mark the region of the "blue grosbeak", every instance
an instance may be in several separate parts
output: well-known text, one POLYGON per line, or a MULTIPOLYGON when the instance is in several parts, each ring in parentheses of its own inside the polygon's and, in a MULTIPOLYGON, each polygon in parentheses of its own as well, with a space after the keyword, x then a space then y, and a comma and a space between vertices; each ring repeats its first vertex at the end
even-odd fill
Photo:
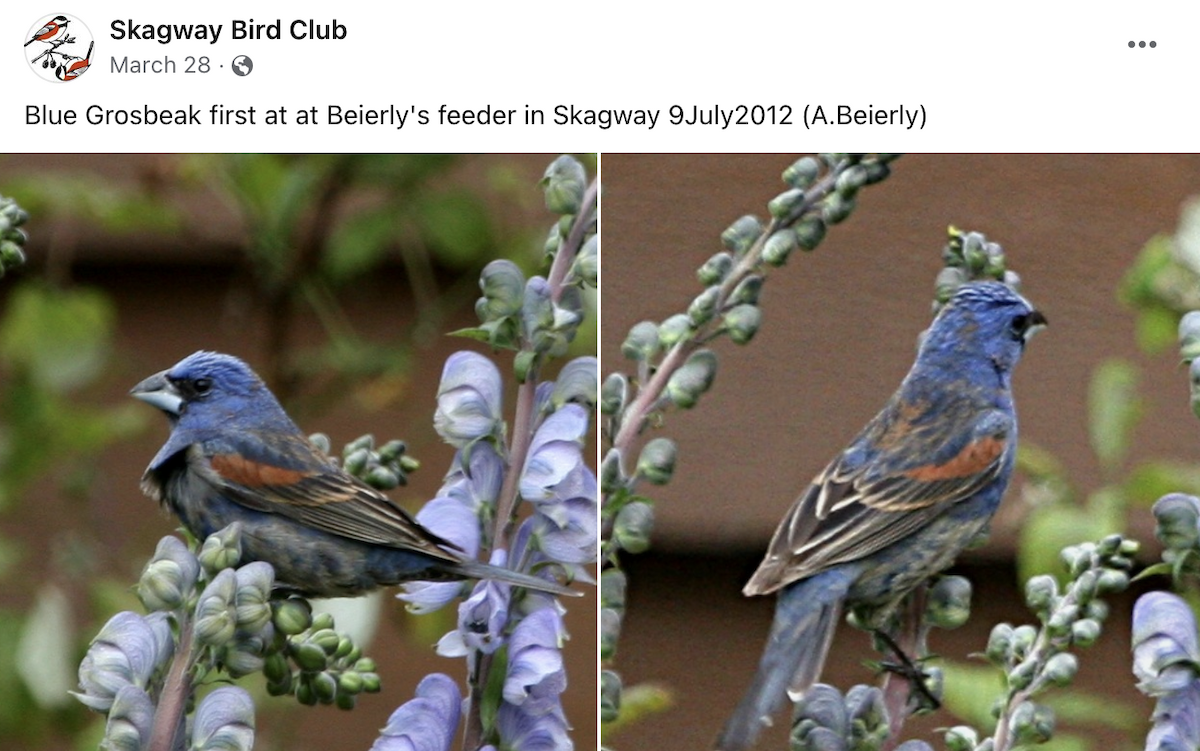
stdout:
POLYGON ((868 607, 882 618, 923 581, 950 565, 961 550, 987 528, 1011 476, 1016 449, 1017 427, 1010 377, 1030 335, 1047 323, 1045 317, 1009 287, 993 281, 963 285, 937 316, 920 347, 915 364, 885 407, 810 485, 789 510, 774 535, 764 560, 743 590, 747 596, 777 593, 776 610, 769 638, 753 682, 719 737, 717 749, 735 751, 749 747, 787 694, 798 700, 819 677, 843 607, 868 607))
POLYGON ((171 422, 171 434, 143 475, 142 491, 172 510, 192 533, 201 539, 236 522, 240 523, 244 559, 270 562, 281 585, 305 595, 321 597, 354 596, 378 587, 414 580, 491 579, 558 594, 577 594, 553 581, 463 558, 455 545, 428 530, 386 496, 347 473, 313 445, 288 416, 263 382, 244 362, 232 356, 200 351, 136 385, 130 394, 164 411, 171 422))

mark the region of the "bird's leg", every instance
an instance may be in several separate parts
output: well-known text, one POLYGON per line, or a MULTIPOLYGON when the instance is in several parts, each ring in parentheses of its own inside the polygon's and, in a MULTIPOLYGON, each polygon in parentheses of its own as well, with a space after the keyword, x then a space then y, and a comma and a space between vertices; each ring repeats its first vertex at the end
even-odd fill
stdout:
POLYGON ((878 665, 885 672, 900 676, 908 680, 911 687, 924 698, 926 704, 935 710, 941 707, 941 702, 929 689, 925 681, 929 676, 913 659, 908 656, 900 646, 887 632, 878 629, 873 631, 873 635, 881 641, 895 655, 897 662, 883 661, 878 665))

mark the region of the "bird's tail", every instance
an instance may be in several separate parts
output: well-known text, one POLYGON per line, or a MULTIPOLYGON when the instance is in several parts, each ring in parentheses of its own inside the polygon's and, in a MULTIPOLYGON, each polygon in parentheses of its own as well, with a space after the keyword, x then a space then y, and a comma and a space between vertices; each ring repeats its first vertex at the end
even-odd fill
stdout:
POLYGON ((484 579, 503 582, 512 585, 563 596, 582 596, 582 592, 543 578, 476 561, 463 561, 447 568, 454 574, 470 579, 484 579))
POLYGON ((834 568, 790 585, 779 592, 771 631, 758 668, 751 684, 717 740, 716 747, 720 751, 743 751, 753 745, 762 729, 772 723, 770 717, 782 704, 785 694, 797 700, 819 677, 841 613, 843 600, 854 578, 853 573, 843 568, 834 568))

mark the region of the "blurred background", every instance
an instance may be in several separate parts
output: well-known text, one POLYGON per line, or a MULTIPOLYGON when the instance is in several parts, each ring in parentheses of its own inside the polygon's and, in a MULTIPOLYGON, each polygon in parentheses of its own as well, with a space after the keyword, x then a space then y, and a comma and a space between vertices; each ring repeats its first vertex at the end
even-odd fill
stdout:
MULTIPOLYGON (((1015 379, 1025 469, 1011 485, 987 546, 964 555, 953 571, 967 575, 976 587, 971 621, 958 631, 933 631, 931 650, 961 663, 984 647, 992 624, 1032 622, 1022 596, 1024 578, 1034 573, 1056 572, 1061 547, 1123 529, 1144 542, 1143 561, 1158 559, 1149 505, 1170 490, 1196 491, 1200 446, 1174 336, 1179 311, 1200 306, 1200 215, 1183 207, 1200 192, 1200 157, 1165 155, 913 155, 894 162, 890 179, 860 192, 855 213, 810 254, 794 252, 783 269, 771 269, 761 297, 764 325, 745 348, 721 337, 716 383, 693 410, 673 413, 642 437, 669 436, 680 446, 674 477, 668 486, 639 488, 657 501, 652 551, 622 558, 629 576, 628 608, 615 661, 626 687, 653 683, 671 693, 671 708, 633 722, 610 739, 614 748, 702 749, 710 746, 751 677, 766 636, 774 601, 740 596, 778 521, 799 492, 881 407, 912 364, 917 334, 927 326, 948 225, 982 232, 1005 248, 1009 267, 1022 275, 1024 294, 1047 315, 1051 325, 1030 344, 1015 379)), ((742 214, 766 215, 766 202, 784 189, 778 176, 796 157, 783 155, 604 155, 602 372, 636 371, 621 355, 621 344, 632 324, 682 313, 701 289, 694 272, 721 247, 720 233, 742 214)), ((1070 701, 1053 701, 1060 727, 1053 748, 1141 748, 1152 703, 1136 692, 1130 668, 1128 619, 1134 592, 1110 600, 1112 611, 1099 644, 1080 653, 1081 669, 1070 701)), ((961 669, 947 690, 948 708, 906 727, 906 735, 942 744, 932 729, 957 724, 952 711, 983 727, 1000 674, 961 669)), ((824 678, 844 689, 874 680, 862 661, 874 657, 866 634, 844 626, 839 632, 824 678)), ((782 712, 760 748, 784 749, 788 717, 782 712)))
MULTIPOLYGON (((130 386, 201 348, 235 353, 259 371, 303 430, 328 433, 335 449, 367 432, 380 442, 401 437, 423 467, 391 495, 413 513, 437 491, 454 453, 434 433, 431 420, 443 362, 454 350, 487 348, 445 333, 476 324, 479 270, 490 260, 510 257, 528 274, 539 273, 544 239, 556 217, 546 211, 538 182, 553 156, 325 155, 21 155, 0 158, 0 194, 15 198, 29 214, 28 265, 0 280, 0 748, 96 748, 104 720, 66 694, 88 642, 108 618, 123 608, 142 612, 132 588, 158 540, 178 524, 137 489, 141 473, 168 433, 163 416, 127 397, 130 386), (42 643, 63 645, 30 665, 28 645, 40 634, 42 643)), ((435 670, 461 676, 464 663, 435 656, 432 645, 454 625, 454 608, 417 619, 388 595, 382 600, 374 642, 363 651, 376 659, 384 690, 361 698, 353 713, 266 697, 258 675, 241 681, 258 699, 258 749, 368 748, 395 707, 409 699, 419 678, 435 670)), ((578 748, 595 747, 595 598, 591 587, 567 616, 569 688, 563 698, 578 748)), ((574 356, 596 352, 594 316, 574 343, 574 356)), ((501 371, 511 375, 511 357, 499 356, 501 371)))

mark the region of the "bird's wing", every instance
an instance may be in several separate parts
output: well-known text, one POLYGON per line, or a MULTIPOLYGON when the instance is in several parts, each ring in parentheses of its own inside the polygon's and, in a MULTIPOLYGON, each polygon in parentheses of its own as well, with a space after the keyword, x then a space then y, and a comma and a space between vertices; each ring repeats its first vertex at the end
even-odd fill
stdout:
POLYGON ((235 444, 215 443, 206 447, 207 467, 205 472, 227 498, 250 509, 285 516, 319 530, 363 542, 391 547, 415 549, 450 561, 458 561, 459 557, 443 548, 459 549, 457 545, 429 531, 411 515, 383 494, 330 463, 303 436, 287 437, 272 435, 268 441, 261 435, 242 433, 235 444))
POLYGON ((825 468, 791 507, 775 533, 764 560, 744 590, 747 595, 765 594, 836 564, 869 556, 923 527, 951 505, 971 497, 999 477, 1010 450, 1011 416, 1000 410, 975 411, 969 420, 954 420, 952 409, 947 422, 962 429, 921 428, 917 423, 877 418, 849 449, 825 468), (908 437, 892 443, 891 434, 908 437), (864 452, 864 444, 874 448, 864 452))

